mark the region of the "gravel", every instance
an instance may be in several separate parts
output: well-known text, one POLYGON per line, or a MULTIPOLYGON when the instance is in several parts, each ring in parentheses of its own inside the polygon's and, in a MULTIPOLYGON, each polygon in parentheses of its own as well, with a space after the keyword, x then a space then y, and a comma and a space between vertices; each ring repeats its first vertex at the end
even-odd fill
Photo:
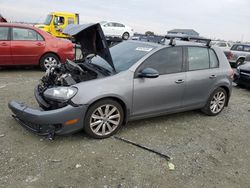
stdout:
POLYGON ((33 95, 33 89, 44 73, 35 69, 7 69, 0 72, 0 177, 0 187, 105 187, 188 187, 223 187, 227 188, 250 187, 250 146, 250 90, 234 87, 230 104, 221 114, 215 117, 208 117, 197 111, 192 111, 131 122, 120 130, 117 135, 154 149, 168 155, 172 158, 170 162, 154 154, 132 145, 127 144, 113 138, 102 140, 91 139, 82 132, 73 135, 56 137, 55 141, 50 141, 46 138, 37 136, 20 127, 15 120, 11 117, 11 113, 7 106, 7 102, 12 99, 24 102, 29 105, 36 107, 37 105, 33 95))

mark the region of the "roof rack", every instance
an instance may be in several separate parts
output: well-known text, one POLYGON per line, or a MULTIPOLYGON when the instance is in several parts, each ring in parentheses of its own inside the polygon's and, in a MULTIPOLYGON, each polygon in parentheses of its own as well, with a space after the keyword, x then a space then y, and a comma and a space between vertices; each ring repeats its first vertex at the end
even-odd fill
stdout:
POLYGON ((161 44, 165 44, 165 37, 163 36, 151 35, 137 34, 136 36, 132 37, 132 40, 138 40, 147 42, 151 42, 161 44))
POLYGON ((206 42, 206 46, 209 47, 211 47, 211 43, 210 45, 211 39, 206 38, 197 36, 193 36, 182 34, 169 34, 165 36, 166 39, 170 39, 170 41, 169 45, 175 46, 173 45, 177 44, 174 42, 174 39, 179 39, 185 41, 189 41, 193 40, 198 41, 202 41, 206 42))

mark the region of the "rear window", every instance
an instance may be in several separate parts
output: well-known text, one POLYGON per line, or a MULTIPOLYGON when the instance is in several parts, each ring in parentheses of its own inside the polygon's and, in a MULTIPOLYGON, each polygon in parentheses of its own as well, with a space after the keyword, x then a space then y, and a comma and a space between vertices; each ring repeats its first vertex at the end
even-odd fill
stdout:
POLYGON ((9 28, 7 27, 0 27, 0 40, 8 40, 8 34, 9 28))

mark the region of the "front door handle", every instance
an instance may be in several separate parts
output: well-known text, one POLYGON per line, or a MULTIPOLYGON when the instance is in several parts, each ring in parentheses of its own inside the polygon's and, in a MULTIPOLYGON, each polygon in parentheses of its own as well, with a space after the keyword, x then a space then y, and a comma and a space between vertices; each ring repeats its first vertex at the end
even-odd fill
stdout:
POLYGON ((178 80, 174 82, 178 84, 184 83, 184 80, 182 79, 178 80))
POLYGON ((212 75, 208 78, 213 79, 217 77, 218 76, 214 75, 212 75))

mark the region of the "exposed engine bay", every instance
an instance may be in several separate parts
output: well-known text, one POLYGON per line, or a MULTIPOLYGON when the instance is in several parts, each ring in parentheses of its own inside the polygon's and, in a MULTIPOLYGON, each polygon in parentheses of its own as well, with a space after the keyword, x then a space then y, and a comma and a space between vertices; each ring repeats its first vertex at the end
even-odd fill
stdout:
POLYGON ((81 82, 90 80, 104 77, 110 75, 110 73, 97 66, 90 63, 93 56, 90 57, 92 58, 85 58, 85 60, 79 60, 75 62, 68 60, 67 60, 65 64, 61 64, 54 66, 52 66, 48 69, 38 85, 35 89, 35 95, 38 102, 40 106, 44 109, 52 109, 59 108, 64 106, 66 105, 62 102, 57 101, 49 100, 44 97, 44 93, 47 89, 56 87, 60 87, 64 86, 67 87, 81 82))

